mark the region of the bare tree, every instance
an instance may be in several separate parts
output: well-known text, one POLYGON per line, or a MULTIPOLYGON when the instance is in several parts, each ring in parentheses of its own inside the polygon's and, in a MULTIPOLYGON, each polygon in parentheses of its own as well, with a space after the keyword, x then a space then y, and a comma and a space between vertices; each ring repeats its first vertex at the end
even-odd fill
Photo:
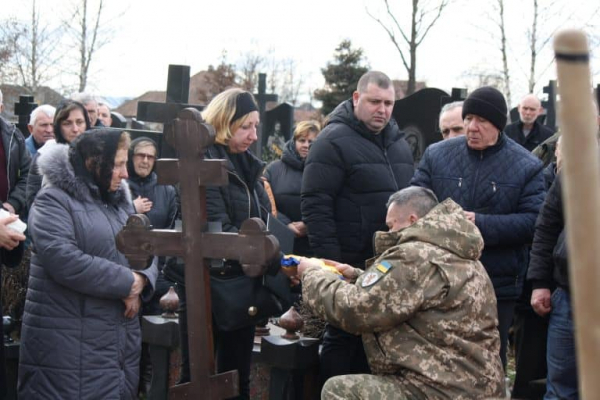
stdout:
POLYGON ((36 0, 32 0, 31 9, 31 19, 28 24, 23 23, 22 33, 15 42, 13 62, 21 80, 21 84, 36 93, 40 85, 45 84, 57 74, 57 67, 62 57, 60 51, 57 51, 58 44, 60 43, 61 31, 60 27, 52 28, 46 23, 40 22, 40 15, 36 0))
POLYGON ((248 52, 243 54, 240 60, 237 64, 237 69, 241 87, 246 90, 252 92, 256 90, 258 82, 258 73, 265 61, 264 57, 253 52, 248 52))
POLYGON ((20 22, 13 18, 4 19, 0 24, 0 81, 7 82, 16 83, 19 78, 18 70, 15 66, 15 62, 14 61, 18 47, 18 43, 24 32, 24 27, 20 22))
POLYGON ((288 102, 295 106, 296 106, 301 89, 304 82, 304 76, 298 73, 297 63, 295 59, 289 58, 282 62, 283 66, 282 70, 283 76, 280 89, 280 102, 288 102))
POLYGON ((530 67, 528 83, 528 92, 533 93, 536 81, 535 76, 536 65, 537 57, 537 43, 538 39, 537 35, 538 15, 539 11, 538 0, 533 0, 533 17, 531 29, 529 33, 530 63, 530 67))
POLYGON ((95 8, 91 0, 79 0, 73 6, 70 19, 63 21, 65 26, 79 52, 76 75, 78 79, 78 91, 83 92, 87 87, 91 64, 97 51, 112 39, 112 30, 105 24, 104 5, 104 0, 98 0, 95 8), (72 21, 77 21, 73 25, 72 21))
POLYGON ((385 30, 401 58, 404 67, 408 74, 407 96, 414 93, 416 88, 417 54, 418 48, 426 37, 430 30, 435 24, 441 16, 443 11, 451 0, 438 0, 431 2, 424 0, 412 0, 412 8, 410 24, 410 30, 400 22, 391 8, 388 0, 384 0, 387 17, 388 22, 383 22, 380 18, 373 16, 367 8, 366 13, 377 22, 385 30), (429 3, 435 3, 433 6, 429 3))
POLYGON ((499 29, 500 35, 500 49, 502 57, 502 73, 504 80, 504 90, 507 101, 510 107, 512 103, 511 95, 510 76, 510 72, 508 62, 508 55, 506 34, 505 13, 505 5, 504 0, 496 0, 496 3, 498 19, 496 22, 499 29))

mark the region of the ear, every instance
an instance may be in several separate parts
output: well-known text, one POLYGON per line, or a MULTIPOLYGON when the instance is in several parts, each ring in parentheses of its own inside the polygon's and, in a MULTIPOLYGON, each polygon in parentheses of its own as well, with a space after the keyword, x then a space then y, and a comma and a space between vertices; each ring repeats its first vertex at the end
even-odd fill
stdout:
POLYGON ((354 91, 352 95, 352 98, 354 107, 356 107, 356 106, 358 102, 358 98, 359 100, 360 95, 358 91, 354 91))
POLYGON ((31 133, 29 134, 33 133, 33 126, 29 124, 27 125, 28 131, 31 133))
POLYGON ((411 225, 415 223, 419 218, 416 214, 412 213, 409 216, 409 221, 411 225))

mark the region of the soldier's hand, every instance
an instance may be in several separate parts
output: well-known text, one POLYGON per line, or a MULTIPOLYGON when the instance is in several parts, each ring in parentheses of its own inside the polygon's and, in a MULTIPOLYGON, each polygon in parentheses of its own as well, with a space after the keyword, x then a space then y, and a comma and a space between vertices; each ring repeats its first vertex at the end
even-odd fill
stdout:
POLYGON ((6 202, 5 201, 2 205, 2 207, 8 211, 8 212, 12 214, 16 214, 16 212, 14 208, 10 203, 6 202))
POLYGON ((24 235, 8 227, 7 225, 12 223, 19 219, 17 215, 13 214, 9 216, 4 218, 0 218, 0 247, 9 250, 11 250, 18 246, 20 241, 24 241, 26 239, 24 235))
POLYGON ((546 316, 552 310, 551 303, 551 293, 549 289, 543 288, 538 289, 534 289, 532 293, 531 300, 531 305, 534 310, 538 315, 542 316, 546 316))

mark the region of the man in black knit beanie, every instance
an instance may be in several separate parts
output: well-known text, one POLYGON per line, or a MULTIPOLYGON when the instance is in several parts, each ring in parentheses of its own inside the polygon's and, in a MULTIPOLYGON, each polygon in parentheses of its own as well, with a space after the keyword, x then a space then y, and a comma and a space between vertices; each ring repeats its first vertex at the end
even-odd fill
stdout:
POLYGON ((464 209, 468 219, 478 227, 482 234, 485 245, 480 259, 492 281, 496 294, 501 342, 500 354, 505 368, 508 331, 513 317, 515 302, 521 293, 527 261, 528 247, 533 237, 535 221, 543 200, 544 193, 542 163, 528 151, 510 139, 503 133, 507 120, 507 104, 501 92, 491 87, 482 87, 472 92, 464 102, 462 111, 466 132, 464 136, 436 143, 428 147, 410 184, 432 189, 440 200, 450 197, 464 209))

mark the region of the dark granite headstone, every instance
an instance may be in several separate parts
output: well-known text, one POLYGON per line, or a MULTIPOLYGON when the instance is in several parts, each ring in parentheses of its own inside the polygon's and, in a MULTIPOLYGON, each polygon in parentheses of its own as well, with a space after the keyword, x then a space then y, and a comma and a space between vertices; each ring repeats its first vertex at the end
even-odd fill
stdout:
POLYGON ((30 134, 27 125, 28 125, 31 113, 34 109, 38 107, 38 104, 34 102, 34 97, 27 95, 21 95, 19 98, 19 102, 15 103, 15 113, 18 117, 18 123, 16 124, 18 128, 24 136, 24 137, 28 137, 30 134))
POLYGON ((400 128, 406 134, 405 138, 411 147, 415 163, 418 163, 428 145, 441 140, 441 135, 439 134, 438 121, 439 115, 442 105, 442 99, 449 97, 447 93, 439 89, 433 88, 425 88, 405 98, 396 101, 393 111, 393 116, 400 128))

